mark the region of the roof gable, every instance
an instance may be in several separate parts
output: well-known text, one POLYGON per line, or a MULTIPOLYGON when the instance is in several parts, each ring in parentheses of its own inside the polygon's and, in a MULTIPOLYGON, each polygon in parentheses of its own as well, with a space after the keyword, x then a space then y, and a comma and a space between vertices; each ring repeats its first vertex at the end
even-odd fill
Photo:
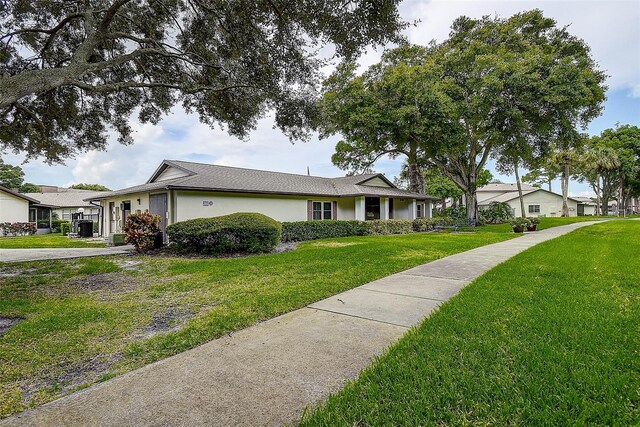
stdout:
POLYGON ((21 199, 34 203, 39 203, 39 201, 33 198, 17 192, 2 186, 0 186, 0 191, 21 199))
POLYGON ((358 185, 374 186, 378 187, 397 188, 397 187, 381 174, 377 174, 377 175, 365 180, 359 182, 358 185))
POLYGON ((188 169, 182 165, 179 165, 172 161, 165 160, 156 170, 149 179, 147 183, 166 181, 173 179, 178 178, 194 175, 196 173, 193 171, 188 169))

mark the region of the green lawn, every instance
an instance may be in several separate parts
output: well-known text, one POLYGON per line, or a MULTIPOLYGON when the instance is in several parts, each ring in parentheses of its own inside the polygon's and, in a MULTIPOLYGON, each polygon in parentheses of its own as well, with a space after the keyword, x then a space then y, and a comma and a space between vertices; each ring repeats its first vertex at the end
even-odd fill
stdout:
POLYGON ((0 249, 40 248, 69 248, 102 247, 106 247, 105 243, 101 242, 90 242, 80 239, 71 239, 59 233, 50 233, 52 234, 47 234, 27 236, 5 237, 0 237, 0 249))
POLYGON ((475 233, 439 234, 435 233, 344 238, 303 243, 294 251, 278 254, 226 259, 192 259, 145 256, 118 256, 13 264, 0 266, 0 317, 18 317, 24 319, 0 336, 0 418, 29 407, 43 403, 87 385, 179 352, 225 334, 398 271, 454 253, 514 237, 513 233, 506 233, 497 227, 486 227, 475 233))
POLYGON ((640 425, 640 221, 611 221, 578 230, 566 236, 538 245, 488 272, 466 288, 418 327, 412 330, 361 375, 302 421, 302 426, 455 425, 640 425))

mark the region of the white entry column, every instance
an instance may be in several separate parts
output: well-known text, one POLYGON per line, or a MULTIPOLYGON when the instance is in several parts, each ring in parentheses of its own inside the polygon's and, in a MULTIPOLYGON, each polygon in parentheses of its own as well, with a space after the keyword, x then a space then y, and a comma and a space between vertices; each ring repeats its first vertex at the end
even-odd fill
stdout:
POLYGON ((365 197, 363 196, 358 196, 360 197, 355 197, 355 220, 365 221, 365 197))
POLYGON ((417 206, 416 199, 412 199, 411 202, 408 207, 409 207, 409 220, 414 220, 417 216, 417 206))
POLYGON ((389 218, 389 198, 384 197, 380 197, 380 219, 384 220, 388 220, 389 218))

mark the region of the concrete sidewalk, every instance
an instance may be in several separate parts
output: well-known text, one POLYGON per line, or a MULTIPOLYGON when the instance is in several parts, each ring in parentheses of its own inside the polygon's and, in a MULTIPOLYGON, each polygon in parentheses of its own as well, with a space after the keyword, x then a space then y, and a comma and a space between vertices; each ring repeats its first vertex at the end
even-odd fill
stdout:
POLYGON ((297 422, 305 407, 320 402, 367 366, 373 356, 381 353, 407 331, 472 280, 502 262, 534 245, 594 223, 593 221, 557 227, 450 256, 364 285, 200 346, 0 422, 0 426, 108 426, 191 426, 195 425, 236 426, 280 425, 297 422))
POLYGON ((0 263, 6 263, 45 260, 52 259, 66 259, 110 255, 129 253, 134 247, 129 245, 127 246, 112 247, 80 248, 40 248, 18 249, 0 249, 0 263))

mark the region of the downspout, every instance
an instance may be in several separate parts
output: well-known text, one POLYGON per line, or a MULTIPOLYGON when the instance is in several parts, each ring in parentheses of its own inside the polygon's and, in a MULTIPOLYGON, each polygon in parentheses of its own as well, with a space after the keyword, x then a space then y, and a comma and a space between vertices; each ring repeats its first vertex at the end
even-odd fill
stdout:
POLYGON ((104 207, 100 204, 95 204, 93 200, 88 201, 92 206, 96 206, 100 209, 100 213, 99 215, 101 219, 99 222, 99 234, 102 238, 106 236, 103 236, 103 223, 105 219, 104 216, 104 207))

